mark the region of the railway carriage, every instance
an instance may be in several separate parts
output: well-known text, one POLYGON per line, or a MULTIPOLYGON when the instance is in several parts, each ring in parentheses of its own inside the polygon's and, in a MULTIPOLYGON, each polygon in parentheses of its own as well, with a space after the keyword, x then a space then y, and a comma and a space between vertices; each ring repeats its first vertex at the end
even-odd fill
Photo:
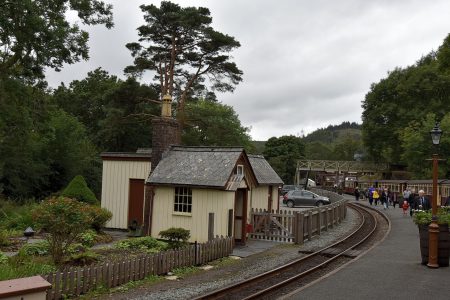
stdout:
MULTIPOLYGON (((420 190, 424 190, 426 196, 431 198, 432 194, 432 180, 371 180, 369 181, 365 180, 363 181, 358 181, 358 186, 361 191, 366 191, 370 186, 381 188, 387 188, 393 193, 393 197, 402 197, 402 192, 407 188, 413 189, 416 193, 420 190)), ((447 199, 450 195, 450 179, 438 179, 438 201, 443 205, 447 204, 447 199)))

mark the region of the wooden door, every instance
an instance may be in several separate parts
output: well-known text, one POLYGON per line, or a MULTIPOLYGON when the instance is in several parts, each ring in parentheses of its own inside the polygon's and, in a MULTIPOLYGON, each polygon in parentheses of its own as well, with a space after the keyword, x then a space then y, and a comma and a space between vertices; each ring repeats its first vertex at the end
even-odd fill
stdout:
POLYGON ((143 224, 143 218, 144 196, 144 179, 129 179, 129 195, 128 218, 128 226, 135 220, 139 226, 143 224))
POLYGON ((234 225, 234 233, 235 241, 242 244, 245 244, 246 234, 245 230, 246 225, 247 207, 247 189, 238 189, 235 194, 234 225))

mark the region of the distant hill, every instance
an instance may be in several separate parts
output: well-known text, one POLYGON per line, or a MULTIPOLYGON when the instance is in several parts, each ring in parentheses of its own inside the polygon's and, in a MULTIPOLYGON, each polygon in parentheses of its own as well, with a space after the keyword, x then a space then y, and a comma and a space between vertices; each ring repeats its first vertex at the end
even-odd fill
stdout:
POLYGON ((304 137, 303 139, 305 143, 320 142, 326 144, 333 144, 341 142, 345 139, 350 138, 357 140, 361 140, 361 125, 354 122, 344 122, 339 125, 330 125, 325 128, 320 128, 312 132, 304 137))

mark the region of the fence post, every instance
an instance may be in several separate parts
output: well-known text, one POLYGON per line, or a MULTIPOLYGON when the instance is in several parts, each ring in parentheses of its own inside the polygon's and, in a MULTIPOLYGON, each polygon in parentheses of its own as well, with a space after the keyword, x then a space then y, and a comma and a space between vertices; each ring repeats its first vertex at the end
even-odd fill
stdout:
POLYGON ((295 242, 297 244, 303 244, 304 242, 304 217, 303 213, 298 212, 297 211, 295 220, 296 224, 295 229, 296 227, 295 242))
POLYGON ((320 237, 321 233, 321 209, 319 208, 317 208, 317 233, 320 237))
POLYGON ((209 213, 208 226, 208 241, 210 241, 214 239, 214 213, 209 213))
POLYGON ((229 237, 233 236, 232 227, 233 229, 233 209, 229 209, 228 214, 228 235, 229 237))

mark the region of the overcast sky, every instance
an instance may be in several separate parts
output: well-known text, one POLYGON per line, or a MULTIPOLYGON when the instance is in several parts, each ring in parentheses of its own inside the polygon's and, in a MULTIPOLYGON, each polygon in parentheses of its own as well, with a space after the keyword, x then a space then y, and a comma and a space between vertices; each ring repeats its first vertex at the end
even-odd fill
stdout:
MULTIPOLYGON (((419 1, 409 0, 342 0, 338 1, 302 0, 229 0, 225 1, 211 0, 173 1, 183 6, 201 6, 210 8, 214 29, 235 37, 241 43, 241 47, 233 53, 234 60, 244 73, 243 80, 233 93, 217 94, 222 103, 233 106, 243 125, 251 128, 250 134, 254 140, 265 140, 273 136, 306 134, 318 128, 347 121, 361 122, 361 103, 371 84, 385 77, 388 71, 398 66, 404 67, 413 64, 423 55, 437 49, 450 30, 450 0, 419 1)), ((122 69, 133 62, 130 51, 125 48, 125 43, 138 41, 137 28, 144 23, 139 5, 152 3, 159 6, 160 1, 132 0, 105 0, 113 5, 115 27, 110 31, 101 26, 87 27, 90 34, 90 60, 67 66, 59 73, 51 71, 46 74, 50 86, 56 87, 62 82, 69 83, 73 80, 85 78, 88 71, 101 67, 110 73, 125 79, 122 69)))

